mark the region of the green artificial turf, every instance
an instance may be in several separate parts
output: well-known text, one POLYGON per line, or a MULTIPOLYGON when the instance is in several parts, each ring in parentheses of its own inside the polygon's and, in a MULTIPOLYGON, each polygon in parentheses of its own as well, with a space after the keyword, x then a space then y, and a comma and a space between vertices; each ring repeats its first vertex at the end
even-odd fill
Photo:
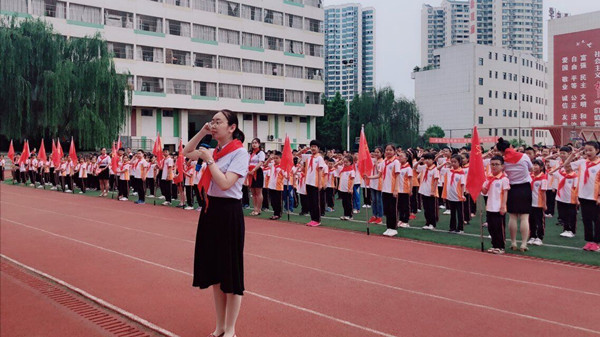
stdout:
MULTIPOLYGON (((529 251, 524 253, 509 250, 510 243, 507 239, 507 254, 524 255, 554 260, 558 260, 600 266, 600 253, 584 251, 580 249, 586 244, 583 238, 583 226, 579 213, 578 217, 576 238, 565 238, 558 236, 562 231, 562 227, 557 225, 557 212, 553 218, 545 218, 546 224, 546 231, 543 246, 537 246, 529 245, 529 251)), ((398 237, 431 242, 447 245, 465 247, 479 250, 481 246, 479 210, 484 210, 482 201, 480 197, 478 208, 477 218, 471 220, 471 224, 464 227, 465 234, 458 234, 448 233, 449 225, 449 215, 442 215, 443 210, 439 210, 439 221, 435 231, 423 230, 420 228, 425 225, 423 213, 418 213, 416 219, 410 221, 411 228, 406 229, 398 228, 398 237)), ((360 213, 355 215, 353 221, 344 221, 339 219, 342 214, 341 200, 335 200, 335 211, 326 213, 321 222, 322 226, 367 233, 366 219, 372 215, 371 209, 361 208, 360 213)), ((304 224, 310 221, 310 216, 298 216, 298 209, 289 215, 290 222, 304 224)), ((386 230, 384 217, 384 225, 369 225, 369 231, 371 235, 380 235, 386 230)), ((146 197, 146 204, 162 205, 163 199, 146 197)), ((484 248, 488 249, 491 245, 486 227, 483 231, 484 248)), ((256 217, 267 219, 272 215, 272 211, 267 211, 256 217)), ((87 190, 84 196, 98 196, 101 192, 87 190)), ((170 207, 181 207, 178 200, 174 200, 170 207)), ((279 222, 287 222, 288 216, 285 212, 279 222)), ((252 209, 244 209, 244 214, 248 217, 252 209)), ((116 192, 110 192, 109 198, 113 197, 116 201, 116 192)), ((137 197, 130 194, 129 201, 136 201, 137 197)), ((12 180, 7 180, 4 184, 12 184, 12 180)), ((506 227, 506 237, 509 238, 509 231, 506 227)), ((520 233, 517 233, 517 240, 520 240, 520 233)), ((76 189, 75 194, 79 194, 80 189, 76 189)), ((483 212, 483 220, 485 223, 485 212, 483 212)), ((156 196, 160 196, 158 188, 156 196)))

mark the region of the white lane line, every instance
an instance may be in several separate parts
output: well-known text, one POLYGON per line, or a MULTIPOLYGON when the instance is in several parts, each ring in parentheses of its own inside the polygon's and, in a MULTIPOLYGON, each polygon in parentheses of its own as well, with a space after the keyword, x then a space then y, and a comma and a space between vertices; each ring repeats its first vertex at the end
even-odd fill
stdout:
MULTIPOLYGON (((522 257, 514 254, 506 254, 501 256, 497 256, 497 258, 515 259, 530 262, 550 264, 556 266, 585 270, 589 271, 591 270, 600 272, 600 270, 589 269, 582 266, 574 265, 547 260, 542 258, 534 260, 526 257, 522 257)), ((465 252, 470 252, 464 248, 455 247, 447 245, 407 238, 399 238, 404 243, 456 251, 465 252)), ((114 212, 115 211, 138 216, 144 216, 156 219, 163 219, 172 222, 176 222, 184 224, 188 224, 187 222, 171 218, 152 215, 141 213, 96 206, 88 206, 86 207, 114 212)), ((334 231, 337 233, 343 232, 352 235, 365 235, 364 233, 347 230, 341 230, 325 227, 320 227, 319 230, 334 231)), ((394 238, 384 237, 380 235, 372 235, 369 237, 373 240, 389 240, 394 238)), ((54 199, 52 200, 71 205, 82 205, 79 203, 71 202, 54 199)), ((6 192, 1 192, 12 195, 24 197, 22 194, 6 192)), ((49 200, 46 198, 28 196, 30 198, 49 200)), ((284 221, 278 221, 278 223, 289 223, 284 221)), ((298 223, 293 223, 293 225, 301 225, 298 223)), ((250 218, 253 219, 262 220, 259 218, 250 218)), ((144 207, 142 206, 136 205, 139 207, 144 207)), ((331 246, 332 248, 337 246, 331 246)), ((8 203, 3 201, 1 202, 8 203)))
MULTIPOLYGON (((298 265, 297 266, 328 274, 337 276, 372 285, 384 286, 391 289, 408 293, 464 305, 497 312, 546 323, 590 333, 600 335, 600 331, 554 321, 530 315, 517 313, 493 307, 465 301, 458 300, 428 293, 403 288, 399 287, 381 284, 371 281, 344 275, 315 268, 298 265)), ((5 221, 24 227, 39 231, 58 237, 92 247, 118 255, 155 266, 190 276, 194 276, 192 274, 181 270, 123 253, 99 246, 83 241, 44 230, 39 228, 3 218, 0 218, 5 221)), ((375 330, 324 314, 316 312, 320 317, 324 317, 346 325, 352 324, 351 326, 384 336, 393 336, 386 333, 375 330)), ((274 299, 270 297, 253 292, 247 290, 247 293, 254 295, 258 297, 294 308, 302 308, 303 311, 313 313, 313 310, 301 307, 285 302, 274 299)), ((266 258, 272 260, 277 261, 276 259, 266 258)))
MULTIPOLYGON (((354 254, 357 253, 375 257, 387 259, 399 262, 439 269, 447 271, 462 273, 473 275, 486 279, 493 278, 498 280, 507 281, 534 286, 536 286, 582 294, 600 297, 600 293, 597 293, 540 283, 515 279, 511 278, 471 271, 453 268, 440 265, 426 263, 400 258, 388 256, 362 251, 358 251, 347 248, 318 243, 304 240, 289 238, 280 236, 249 231, 246 231, 247 234, 262 236, 300 243, 313 245, 321 247, 335 249, 354 254)), ((79 219, 119 228, 164 238, 171 239, 194 244, 194 241, 157 233, 129 227, 89 218, 36 208, 35 211, 45 212, 62 216, 67 216, 79 219)), ((30 208, 18 204, 8 203, 17 207, 30 208)))
MULTIPOLYGON (((39 231, 47 234, 95 248, 100 250, 125 257, 154 266, 165 269, 188 276, 194 276, 191 273, 164 265, 127 254, 103 247, 99 246, 83 241, 48 231, 32 226, 27 225, 19 222, 1 218, 3 220, 14 224, 20 226, 39 231)), ((316 315, 320 317, 324 318, 368 332, 378 335, 388 337, 396 337, 390 334, 363 326, 341 319, 325 314, 313 310, 275 299, 265 295, 250 291, 244 291, 247 293, 260 298, 266 300, 292 308, 316 315)))
POLYGON ((82 296, 98 304, 103 307, 107 308, 145 327, 158 332, 166 336, 173 337, 177 337, 178 335, 172 332, 158 326, 134 314, 101 299, 93 295, 62 280, 41 271, 30 266, 24 264, 1 253, 0 257, 5 259, 15 264, 24 269, 26 269, 35 274, 43 276, 43 277, 51 280, 56 283, 61 285, 82 296))

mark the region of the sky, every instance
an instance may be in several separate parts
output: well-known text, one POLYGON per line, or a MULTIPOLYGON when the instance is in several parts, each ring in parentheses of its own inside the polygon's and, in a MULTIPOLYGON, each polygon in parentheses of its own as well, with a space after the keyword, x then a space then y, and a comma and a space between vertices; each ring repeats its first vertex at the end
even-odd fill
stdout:
MULTIPOLYGON (((413 67, 420 66, 421 24, 420 20, 422 5, 426 3, 435 6, 439 6, 443 0, 422 1, 418 0, 364 0, 358 1, 324 0, 324 5, 336 5, 348 3, 359 3, 364 7, 374 7, 376 11, 376 77, 377 87, 391 86, 395 91, 397 96, 404 96, 410 99, 414 98, 414 82, 410 77, 413 67)), ((559 11, 575 15, 600 10, 600 0, 544 0, 544 59, 547 60, 547 55, 546 33, 549 7, 554 7, 559 11)))

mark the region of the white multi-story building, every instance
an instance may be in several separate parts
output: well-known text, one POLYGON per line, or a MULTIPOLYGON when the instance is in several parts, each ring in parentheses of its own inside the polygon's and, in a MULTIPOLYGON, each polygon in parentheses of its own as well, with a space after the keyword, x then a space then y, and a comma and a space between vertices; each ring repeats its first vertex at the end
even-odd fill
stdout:
POLYGON ((549 125, 550 121, 548 106, 547 88, 549 79, 547 66, 543 61, 526 53, 496 47, 474 44, 463 44, 435 50, 440 62, 439 68, 414 72, 416 104, 422 116, 422 131, 433 125, 438 125, 444 130, 447 137, 461 137, 471 133, 473 126, 477 125, 480 136, 498 136, 507 139, 520 139, 530 145, 534 136, 536 143, 551 143, 549 132, 538 129, 532 134, 532 127, 549 125))
POLYGON ((325 95, 332 98, 339 91, 343 98, 352 99, 354 95, 374 90, 375 76, 375 9, 371 7, 364 8, 359 4, 346 4, 342 5, 330 6, 325 7, 325 95))
POLYGON ((434 58, 434 50, 448 46, 465 43, 469 42, 469 4, 467 0, 443 0, 440 6, 434 7, 428 4, 424 4, 421 11, 421 32, 422 36, 421 43, 421 64, 425 66, 429 64, 435 65, 439 65, 439 60, 434 58))
POLYGON ((505 48, 528 53, 541 60, 543 51, 543 20, 543 0, 444 0, 439 7, 424 5, 421 14, 421 66, 431 65, 436 66, 440 63, 435 57, 434 50, 440 48, 468 42, 505 48))
POLYGON ((286 134, 290 136, 292 146, 308 143, 315 135, 316 117, 324 115, 320 97, 324 92, 323 71, 324 65, 323 10, 320 0, 128 0, 77 0, 67 1, 45 0, 1 0, 0 14, 16 14, 22 17, 40 17, 51 23, 57 32, 68 37, 81 37, 100 33, 115 56, 116 67, 119 72, 130 73, 129 84, 133 88, 132 113, 128 115, 122 138, 135 147, 151 148, 153 139, 160 133, 164 144, 174 147, 180 138, 185 142, 198 131, 214 112, 224 108, 236 111, 248 144, 254 136, 262 139, 268 149, 280 147, 286 134))

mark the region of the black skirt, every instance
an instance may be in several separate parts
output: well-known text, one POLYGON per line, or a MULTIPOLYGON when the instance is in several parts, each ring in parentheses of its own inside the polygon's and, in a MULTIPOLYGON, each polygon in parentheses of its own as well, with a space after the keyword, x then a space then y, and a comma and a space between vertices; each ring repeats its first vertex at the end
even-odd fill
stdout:
POLYGON ((258 168, 256 172, 256 177, 253 179, 250 187, 253 188, 263 188, 264 182, 264 177, 262 168, 258 168))
POLYGON ((109 170, 108 168, 104 169, 101 167, 99 168, 102 170, 98 175, 98 179, 101 180, 108 180, 109 178, 109 170))
POLYGON ((193 286, 203 289, 215 284, 220 284, 220 289, 225 293, 231 293, 243 296, 244 284, 243 251, 244 247, 245 227, 241 200, 229 198, 221 198, 208 196, 208 208, 206 213, 202 210, 199 218, 195 249, 193 286))
POLYGON ((526 182, 521 184, 511 184, 508 192, 507 199, 507 212, 514 214, 529 214, 531 210, 532 204, 532 192, 530 183, 526 182))

